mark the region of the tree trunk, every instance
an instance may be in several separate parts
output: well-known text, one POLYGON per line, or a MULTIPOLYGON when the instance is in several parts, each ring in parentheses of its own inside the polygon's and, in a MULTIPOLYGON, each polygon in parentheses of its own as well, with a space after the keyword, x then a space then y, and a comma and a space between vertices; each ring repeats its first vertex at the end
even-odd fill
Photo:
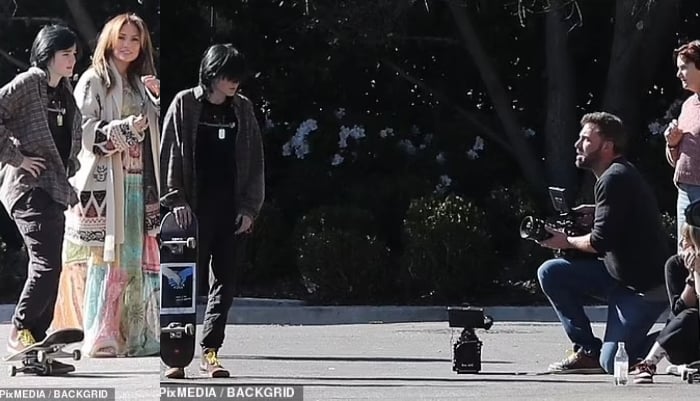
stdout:
POLYGON ((82 0, 65 0, 66 4, 70 11, 75 21, 78 31, 90 48, 90 54, 94 50, 97 39, 97 31, 90 15, 83 5, 82 0))
POLYGON ((467 49, 478 69, 495 109, 497 115, 502 124, 505 136, 510 144, 512 150, 512 156, 521 169, 523 176, 531 188, 536 191, 536 197, 543 200, 547 183, 544 178, 535 153, 523 134, 516 117, 512 110, 510 99, 492 64, 482 46, 475 32, 465 8, 452 1, 447 3, 467 49))
POLYGON ((568 49, 568 26, 565 20, 565 10, 561 6, 562 0, 557 0, 552 3, 552 10, 545 15, 546 72, 548 77, 546 86, 547 94, 547 106, 545 126, 546 156, 546 167, 548 183, 568 189, 569 202, 572 202, 577 190, 574 144, 578 135, 578 128, 576 112, 575 87, 572 61, 568 49))
MULTIPOLYGON (((645 129, 641 111, 641 100, 652 76, 658 65, 659 54, 663 54, 666 42, 663 38, 670 37, 674 24, 678 19, 677 11, 680 0, 658 0, 651 2, 636 0, 618 0, 616 4, 615 26, 603 105, 604 110, 619 115, 624 121, 630 135, 642 135, 645 129)), ((665 49, 670 55, 671 49, 665 49)))

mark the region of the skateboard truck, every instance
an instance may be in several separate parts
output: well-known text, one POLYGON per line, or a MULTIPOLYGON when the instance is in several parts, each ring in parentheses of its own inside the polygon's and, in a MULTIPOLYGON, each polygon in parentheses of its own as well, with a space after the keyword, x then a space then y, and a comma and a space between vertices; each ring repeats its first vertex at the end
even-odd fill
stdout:
POLYGON ((162 246, 166 247, 176 254, 182 254, 185 248, 191 249, 195 249, 197 244, 195 237, 189 237, 187 238, 174 238, 170 240, 162 241, 162 246))
POLYGON ((195 336, 195 326, 189 323, 184 325, 184 327, 181 323, 175 322, 171 322, 168 326, 161 328, 162 333, 170 335, 170 338, 182 338, 183 333, 188 336, 195 336))
POLYGON ((475 328, 482 328, 487 330, 493 325, 493 319, 483 314, 483 309, 479 308, 463 307, 448 307, 448 318, 450 327, 461 327, 463 329, 457 341, 453 346, 453 370, 459 374, 468 373, 478 373, 481 369, 481 351, 483 343, 479 339, 475 332, 475 328))

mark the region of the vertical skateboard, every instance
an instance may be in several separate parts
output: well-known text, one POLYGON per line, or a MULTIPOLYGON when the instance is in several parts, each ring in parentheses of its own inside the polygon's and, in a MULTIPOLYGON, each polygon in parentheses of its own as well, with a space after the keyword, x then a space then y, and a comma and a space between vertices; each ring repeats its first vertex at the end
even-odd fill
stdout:
POLYGON ((77 349, 71 352, 67 352, 63 350, 65 346, 83 341, 84 337, 83 331, 78 329, 65 329, 56 331, 48 335, 45 339, 30 346, 20 352, 10 355, 3 360, 8 361, 21 361, 22 365, 19 368, 14 365, 10 365, 8 372, 10 376, 14 376, 18 373, 30 374, 34 374, 42 376, 49 376, 55 374, 52 369, 52 363, 54 359, 63 358, 71 358, 76 361, 81 359, 81 352, 77 349))
POLYGON ((173 367, 185 367, 189 365, 194 357, 195 345, 196 311, 195 280, 197 273, 197 237, 198 231, 197 222, 193 215, 191 225, 184 230, 177 225, 174 213, 170 212, 163 217, 160 229, 161 279, 161 306, 160 319, 161 323, 160 346, 161 359, 166 366, 173 367))

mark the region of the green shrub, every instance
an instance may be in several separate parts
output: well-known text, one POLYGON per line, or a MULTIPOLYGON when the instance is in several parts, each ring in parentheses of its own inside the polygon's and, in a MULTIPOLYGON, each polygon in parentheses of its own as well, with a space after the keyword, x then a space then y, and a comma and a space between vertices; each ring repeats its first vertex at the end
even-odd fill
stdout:
POLYGON ((266 202, 255 222, 255 226, 248 244, 248 256, 242 267, 241 276, 242 282, 254 285, 273 282, 280 279, 298 275, 294 260, 294 249, 291 239, 292 227, 285 219, 280 208, 273 203, 266 202))
POLYGON ((433 197, 421 198, 412 202, 406 216, 404 226, 404 250, 401 260, 402 266, 408 271, 413 289, 420 292, 422 297, 429 297, 435 300, 453 302, 478 299, 487 294, 494 286, 494 280, 499 270, 490 242, 490 235, 487 228, 484 212, 472 202, 465 200, 458 196, 450 195, 443 199, 433 197))
POLYGON ((384 243, 374 234, 373 217, 369 212, 355 207, 322 207, 311 212, 303 217, 295 230, 295 239, 296 259, 303 283, 309 294, 310 300, 314 302, 349 303, 365 303, 379 300, 389 292, 386 270, 388 259, 388 250, 384 243))

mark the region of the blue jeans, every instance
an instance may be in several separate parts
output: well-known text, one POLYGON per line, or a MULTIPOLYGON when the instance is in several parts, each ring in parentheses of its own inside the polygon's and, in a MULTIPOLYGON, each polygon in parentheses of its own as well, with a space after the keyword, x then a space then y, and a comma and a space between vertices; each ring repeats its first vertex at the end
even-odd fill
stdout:
POLYGON ((663 297, 650 298, 623 286, 608 273, 602 261, 595 259, 568 260, 564 259, 552 259, 543 263, 538 270, 539 282, 545 294, 549 299, 562 324, 567 335, 574 345, 575 350, 582 349, 593 355, 598 355, 602 368, 609 373, 613 373, 614 359, 618 342, 623 341, 632 364, 636 359, 645 357, 652 345, 657 333, 649 335, 649 330, 668 305, 668 301, 663 297), (594 336, 589 319, 585 313, 583 306, 587 297, 600 298, 608 302, 607 322, 603 342, 594 336))
POLYGON ((678 245, 680 246, 682 227, 685 222, 685 210, 690 203, 700 199, 700 186, 678 183, 677 212, 677 233, 678 245))

